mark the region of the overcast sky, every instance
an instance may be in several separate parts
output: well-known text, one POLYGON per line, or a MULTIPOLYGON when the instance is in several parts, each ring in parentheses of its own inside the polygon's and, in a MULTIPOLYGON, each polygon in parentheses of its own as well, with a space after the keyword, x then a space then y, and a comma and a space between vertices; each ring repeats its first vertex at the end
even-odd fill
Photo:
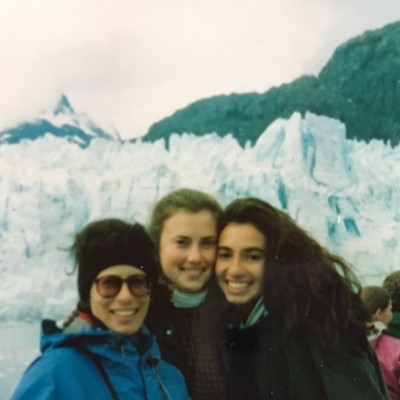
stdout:
POLYGON ((369 29, 374 29, 400 19, 400 0, 46 0, 0 0, 0 130, 24 119, 30 119, 43 109, 52 108, 61 93, 65 93, 76 110, 87 114, 102 126, 113 126, 125 138, 143 135, 153 123, 196 100, 220 94, 251 92, 265 92, 268 88, 292 81, 303 74, 317 74, 339 44, 369 29))

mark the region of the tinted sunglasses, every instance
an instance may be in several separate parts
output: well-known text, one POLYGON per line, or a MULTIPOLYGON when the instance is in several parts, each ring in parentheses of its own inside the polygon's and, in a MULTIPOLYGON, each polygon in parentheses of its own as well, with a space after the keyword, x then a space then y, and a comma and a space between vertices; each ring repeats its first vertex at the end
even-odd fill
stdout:
POLYGON ((135 274, 136 275, 131 275, 125 279, 122 278, 116 275, 109 275, 98 278, 94 280, 98 294, 102 297, 107 298, 112 298, 118 295, 124 282, 126 283, 132 295, 138 297, 143 297, 149 295, 150 291, 151 285, 150 279, 145 275, 135 274))

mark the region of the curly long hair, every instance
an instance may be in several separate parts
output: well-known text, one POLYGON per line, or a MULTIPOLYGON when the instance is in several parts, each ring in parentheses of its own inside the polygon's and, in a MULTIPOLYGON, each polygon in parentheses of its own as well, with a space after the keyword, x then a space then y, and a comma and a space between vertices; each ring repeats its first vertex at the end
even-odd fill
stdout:
POLYGON ((275 318, 277 329, 276 336, 284 340, 295 334, 308 334, 320 341, 323 349, 333 351, 338 338, 344 335, 352 342, 364 348, 368 346, 366 335, 366 327, 369 315, 360 298, 361 286, 345 260, 324 248, 293 220, 290 216, 266 202, 256 198, 245 198, 235 200, 227 206, 218 226, 219 233, 230 223, 250 223, 265 235, 267 247, 263 288, 264 301, 269 314, 275 318))

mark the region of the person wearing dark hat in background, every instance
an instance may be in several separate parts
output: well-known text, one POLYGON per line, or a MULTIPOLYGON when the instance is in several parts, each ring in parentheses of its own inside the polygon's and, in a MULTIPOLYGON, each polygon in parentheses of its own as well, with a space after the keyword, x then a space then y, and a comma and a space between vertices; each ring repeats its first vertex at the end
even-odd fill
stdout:
POLYGON ((162 358, 159 347, 155 339, 143 325, 149 307, 151 289, 157 286, 158 276, 157 257, 152 241, 142 226, 138 224, 129 224, 117 219, 107 219, 89 223, 76 237, 71 249, 78 269, 79 315, 63 332, 53 321, 47 320, 42 321, 41 355, 28 367, 12 397, 13 400, 50 399, 64 400, 141 399, 152 400, 189 399, 183 377, 179 369, 162 358))
POLYGON ((391 273, 385 278, 382 286, 390 293, 392 302, 392 311, 393 317, 388 327, 388 333, 395 337, 400 339, 400 270, 391 273))

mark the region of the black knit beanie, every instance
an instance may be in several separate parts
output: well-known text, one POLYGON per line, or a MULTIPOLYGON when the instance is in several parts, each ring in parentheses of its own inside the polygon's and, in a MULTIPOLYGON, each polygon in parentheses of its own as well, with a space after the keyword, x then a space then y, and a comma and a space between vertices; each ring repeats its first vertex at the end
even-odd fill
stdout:
POLYGON ((130 224, 118 219, 105 219, 90 223, 77 235, 71 248, 78 270, 78 290, 81 303, 88 305, 89 295, 92 284, 94 280, 101 271, 109 267, 117 265, 130 265, 141 269, 150 279, 154 283, 158 282, 159 271, 157 260, 157 255, 155 247, 149 236, 141 224, 130 224))

